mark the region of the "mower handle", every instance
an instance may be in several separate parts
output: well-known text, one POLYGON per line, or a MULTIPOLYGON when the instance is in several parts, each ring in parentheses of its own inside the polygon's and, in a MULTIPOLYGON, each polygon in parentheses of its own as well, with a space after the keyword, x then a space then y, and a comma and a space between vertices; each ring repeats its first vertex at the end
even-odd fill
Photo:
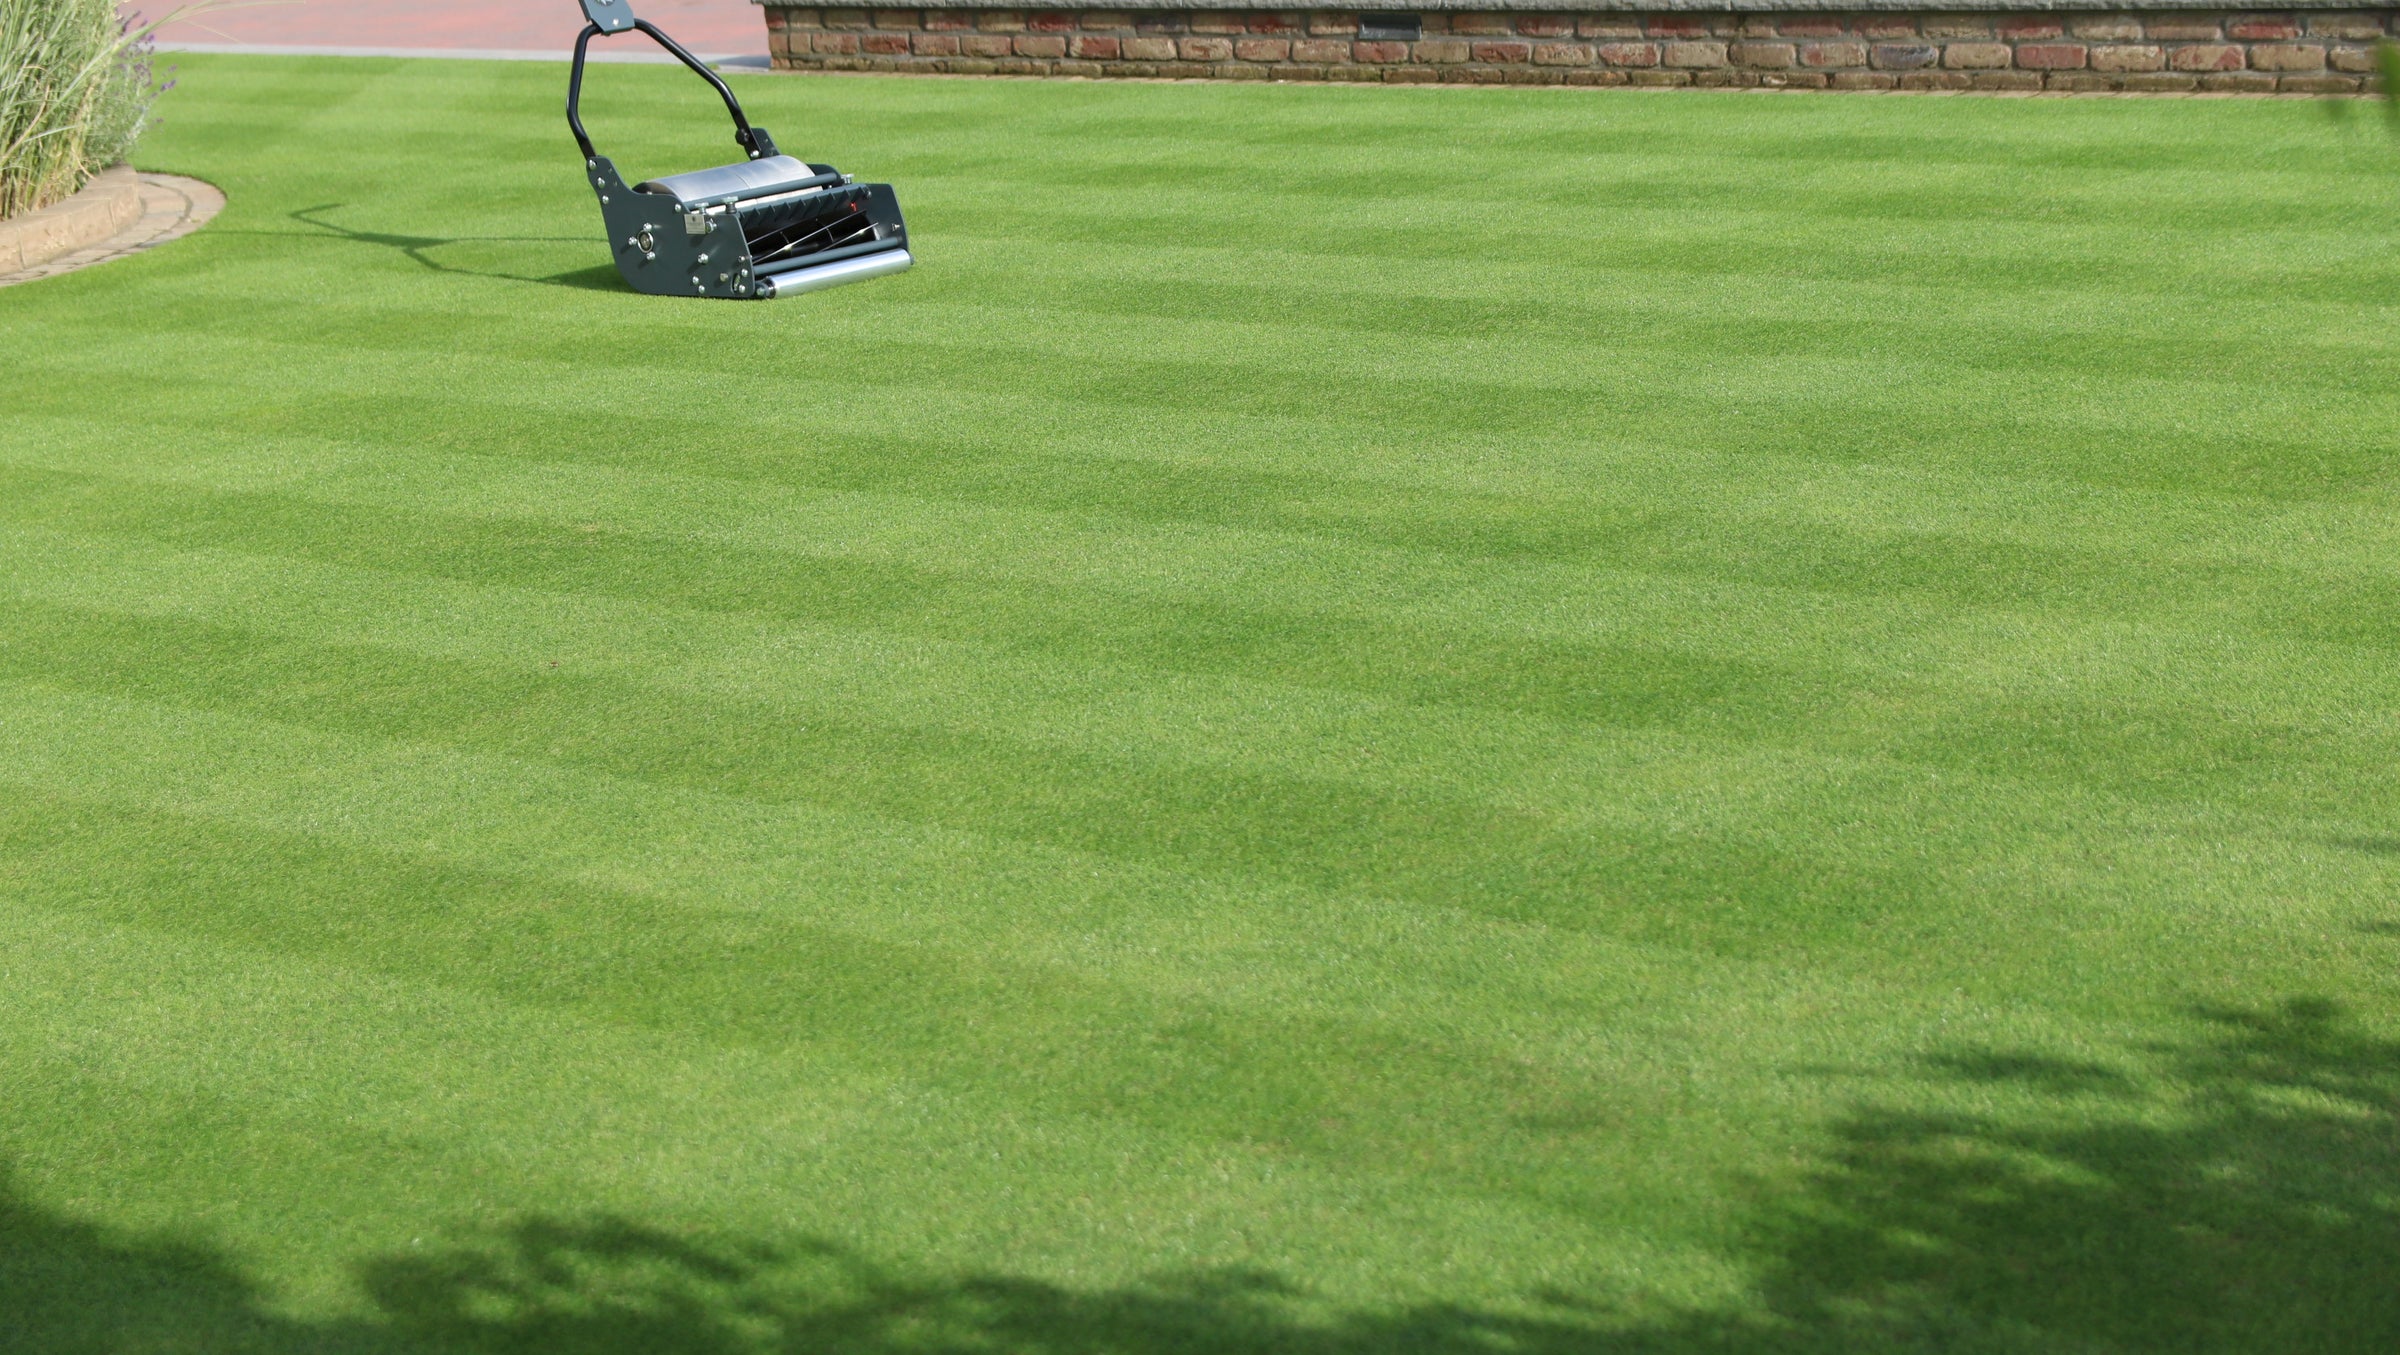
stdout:
POLYGON ((593 37, 637 30, 646 35, 713 86, 722 99, 736 127, 735 140, 754 160, 779 153, 766 130, 752 127, 733 91, 716 72, 662 31, 633 15, 630 0, 581 0, 588 22, 575 46, 567 106, 567 119, 578 144, 588 162, 597 154, 580 118, 580 98, 589 43, 593 37))

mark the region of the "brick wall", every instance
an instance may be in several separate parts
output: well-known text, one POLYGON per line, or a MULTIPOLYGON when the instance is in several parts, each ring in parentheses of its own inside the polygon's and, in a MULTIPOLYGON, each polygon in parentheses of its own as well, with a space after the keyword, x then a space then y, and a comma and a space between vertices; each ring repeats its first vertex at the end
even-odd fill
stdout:
POLYGON ((1151 78, 1930 90, 2350 93, 2369 87, 2376 40, 2400 30, 2400 11, 2296 12, 2160 11, 2120 13, 1590 14, 1517 11, 1423 12, 1415 39, 1362 31, 1359 12, 1339 11, 908 9, 804 8, 769 5, 765 11, 775 65, 788 69, 1151 78))

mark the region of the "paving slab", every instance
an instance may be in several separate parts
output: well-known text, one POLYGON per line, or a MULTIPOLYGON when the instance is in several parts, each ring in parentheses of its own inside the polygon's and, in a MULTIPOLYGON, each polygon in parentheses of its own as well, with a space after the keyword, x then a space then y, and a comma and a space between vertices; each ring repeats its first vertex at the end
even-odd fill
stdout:
MULTIPOLYGON (((281 0, 216 10, 170 24, 158 33, 162 50, 272 52, 296 55, 426 55, 512 59, 560 59, 569 53, 584 21, 575 0, 417 0, 405 6, 376 5, 357 0, 281 0)), ((698 54, 714 59, 766 56, 766 35, 761 10, 752 0, 637 0, 637 12, 698 54)), ((612 57, 655 48, 637 36, 594 46, 612 57)), ((171 0, 148 0, 120 7, 127 14, 161 15, 177 7, 171 0)))

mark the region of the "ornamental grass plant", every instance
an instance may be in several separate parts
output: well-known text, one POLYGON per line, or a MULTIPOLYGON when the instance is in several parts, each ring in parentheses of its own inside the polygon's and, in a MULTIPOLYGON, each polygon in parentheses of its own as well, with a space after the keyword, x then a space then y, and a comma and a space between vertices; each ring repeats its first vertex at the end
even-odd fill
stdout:
POLYGON ((42 207, 68 197, 102 169, 124 158, 140 135, 159 90, 151 81, 149 36, 157 26, 121 18, 114 0, 0 0, 0 219, 42 207))

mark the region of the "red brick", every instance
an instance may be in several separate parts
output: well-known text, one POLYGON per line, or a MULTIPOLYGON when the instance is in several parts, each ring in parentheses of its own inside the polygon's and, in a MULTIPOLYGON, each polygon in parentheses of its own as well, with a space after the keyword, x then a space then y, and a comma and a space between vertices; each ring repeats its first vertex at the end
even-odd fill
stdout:
POLYGON ((1868 59, 1866 44, 1854 41, 1841 42, 1812 42, 1801 45, 1797 54, 1801 65, 1813 68, 1841 68, 1866 66, 1868 59))
POLYGON ((2153 41, 2215 41, 2221 37, 2221 24, 2211 16, 2188 14, 2166 14, 2145 17, 2142 27, 2144 36, 2153 41))
POLYGON ((764 12, 766 26, 771 33, 785 29, 789 20, 789 16, 795 12, 776 8, 767 8, 764 12))
POLYGON ((819 55, 844 55, 857 53, 859 40, 856 34, 820 32, 812 35, 811 49, 819 55))
POLYGON ((1662 15, 1649 18, 1645 23, 1649 36, 1673 38, 1698 38, 1707 36, 1709 30, 1705 21, 1681 15, 1662 15))
POLYGON ((1940 59, 1940 48, 1930 44, 1878 44, 1871 49, 1871 64, 1878 69, 1909 70, 1933 66, 1940 59))
POLYGON ((1025 29, 1023 11, 1009 10, 985 10, 977 12, 976 25, 978 29, 988 32, 1016 32, 1025 29))
POLYGON ((1253 62, 1280 62, 1288 59, 1291 46, 1290 40, 1271 38, 1241 38, 1234 41, 1234 54, 1239 60, 1253 62))
POLYGON ((926 11, 924 26, 929 30, 951 31, 972 29, 974 25, 974 16, 972 11, 946 10, 926 11))
POLYGON ((2300 35, 2299 27, 2285 15, 2236 15, 2227 22, 2225 32, 2228 37, 2248 41, 2277 40, 2294 38, 2300 35))
POLYGON ((1214 62, 1228 60, 1232 55, 1232 45, 1229 40, 1219 37, 1193 37, 1179 40, 1177 51, 1183 60, 1194 62, 1214 62))
POLYGON ((2172 68, 2179 71, 2202 72, 2237 71, 2244 69, 2246 65, 2244 49, 2237 45, 2188 45, 2170 49, 2169 60, 2172 68))
POLYGON ((825 9, 823 13, 824 26, 833 29, 863 29, 871 26, 871 17, 869 11, 862 9, 825 9))
POLYGON ((1358 18, 1356 12, 1334 11, 1310 11, 1308 15, 1308 31, 1313 35, 1353 35, 1359 30, 1358 18))
POLYGON ((1241 15, 1222 11, 1197 11, 1188 15, 1188 30, 1194 33, 1224 36, 1244 32, 1246 28, 1241 15))
POLYGON ((915 54, 923 56, 954 56, 960 54, 960 40, 955 34, 918 33, 911 36, 911 48, 915 54))
POLYGON ((1522 35, 1534 37, 1559 37, 1571 35, 1575 26, 1571 17, 1564 15, 1540 14, 1529 14, 1516 17, 1515 31, 1522 35))
POLYGON ((1567 73, 1567 84, 1575 86, 1621 85, 1627 82, 1624 72, 1605 69, 1572 70, 1567 73))
POLYGON ((1989 39, 1996 35, 1995 22, 1988 17, 1975 15, 1946 13, 1926 15, 1920 22, 1920 29, 1925 36, 1947 39, 1989 39))
POLYGON ((2045 15, 2028 15, 2003 16, 1997 24, 1997 35, 2003 39, 2016 41, 2054 39, 2063 35, 2063 26, 2058 19, 2045 15))
POLYGON ((1401 63, 1408 60, 1408 43, 1396 41, 1360 41, 1353 44, 1353 58, 1359 62, 1369 64, 1401 63))
POLYGON ((2325 65, 2325 47, 2317 44, 2259 44, 2251 47, 2249 64, 2254 71, 2313 72, 2323 70, 2325 65))
POLYGON ((1520 63, 1530 61, 1531 45, 1523 42, 1485 42, 1473 44, 1472 53, 1474 60, 1489 64, 1520 63))
POLYGON ((1514 31, 1507 15, 1498 13, 1480 12, 1464 12, 1451 15, 1451 32, 1472 35, 1506 35, 1514 31))
POLYGON ((2383 25, 2378 16, 2368 13, 2311 14, 2308 20, 2308 31, 2313 36, 2334 38, 2355 41, 2371 41, 2383 35, 2383 25))
POLYGON ((1026 24, 1030 30, 1038 32, 1055 32, 1060 33, 1073 31, 1078 25, 1077 16, 1071 13, 1052 11, 1041 11, 1030 14, 1026 24))
POLYGON ((1601 61, 1611 66, 1624 67, 1653 67, 1659 64, 1661 54, 1658 44, 1643 42, 1639 43, 1611 43, 1598 45, 1596 53, 1601 61))
POLYGON ((1070 41, 1070 54, 1079 59, 1110 61, 1118 59, 1122 54, 1121 40, 1114 36, 1087 34, 1079 34, 1070 41))
POLYGON ((1902 15, 1863 15, 1857 21, 1856 30, 1860 36, 1868 38, 1890 38, 1911 37, 1917 35, 1917 26, 1914 17, 1902 15))
POLYGON ((1662 56, 1664 64, 1669 67, 1691 69, 1724 67, 1728 61, 1727 44, 1720 42, 1671 42, 1664 45, 1662 56))
POLYGON ((977 33, 961 36, 961 53, 967 57, 992 58, 1007 56, 1011 53, 1011 40, 1008 36, 977 33))
POLYGON ((1847 31, 1844 23, 1839 17, 1794 15, 1781 18, 1775 25, 1775 31, 1782 36, 1800 38, 1828 38, 1842 36, 1847 31))
POLYGON ((876 32, 864 35, 861 40, 861 50, 867 54, 888 55, 905 55, 911 51, 910 35, 905 33, 876 32))
POLYGON ((2008 44, 1976 42, 1951 42, 1942 49, 1942 65, 1954 69, 1994 69, 2008 67, 2014 54, 2008 44))
POLYGON ((1277 34, 1288 35, 1304 32, 1306 27, 1306 15, 1301 11, 1277 12, 1256 12, 1247 17, 1246 30, 1255 34, 1277 34))
POLYGON ((1348 61, 1350 53, 1350 42, 1328 39, 1296 41, 1293 46, 1293 59, 1297 61, 1327 63, 1348 61))
POLYGON ((1111 31, 1127 29, 1133 27, 1133 17, 1129 12, 1096 10, 1076 11, 1080 26, 1087 31, 1111 31))
POLYGON ((2075 37, 2086 40, 2124 43, 2138 41, 2145 36, 2144 26, 2138 17, 2128 14, 2101 14, 2075 17, 2068 27, 2075 37))
POLYGON ((1577 31, 1579 36, 1587 38, 1601 38, 1618 40, 1638 39, 1645 35, 1638 19, 1632 16, 1606 15, 1591 15, 1579 20, 1577 31))
POLYGON ((1744 42, 1733 45, 1731 58, 1736 66, 1755 69, 1785 69, 1791 67, 1797 58, 1794 44, 1783 42, 1744 42))
POLYGON ((2154 72, 2164 69, 2165 60, 2163 48, 2150 44, 2104 44, 2090 47, 2090 65, 2093 70, 2112 72, 2154 72))
POLYGON ((1541 43, 1534 47, 1532 57, 1534 64, 1549 66, 1577 66, 1594 64, 1594 49, 1592 45, 1572 43, 1541 43))
POLYGON ((2087 65, 2088 50, 2083 44, 2069 43, 2052 44, 2024 44, 2017 47, 2015 53, 2016 64, 2020 69, 2041 70, 2081 70, 2087 65))

